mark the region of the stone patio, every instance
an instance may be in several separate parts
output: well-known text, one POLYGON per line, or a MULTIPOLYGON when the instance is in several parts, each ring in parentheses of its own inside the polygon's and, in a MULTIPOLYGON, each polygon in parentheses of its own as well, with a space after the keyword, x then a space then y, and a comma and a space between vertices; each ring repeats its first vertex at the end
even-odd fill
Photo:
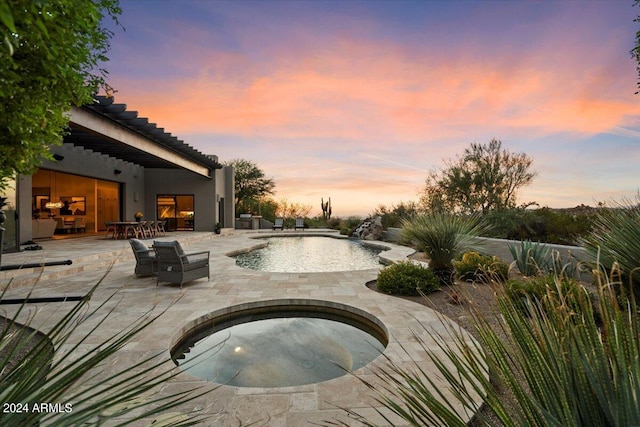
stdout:
MULTIPOLYGON (((272 235, 303 234, 303 232, 272 232, 224 230, 223 234, 192 232, 169 233, 158 240, 179 240, 187 252, 210 250, 211 280, 202 279, 186 284, 182 290, 177 285, 157 284, 155 278, 134 278, 135 259, 127 241, 106 240, 101 236, 38 242, 44 249, 3 255, 2 265, 69 259, 73 260, 73 265, 0 272, 0 287, 9 287, 4 298, 23 298, 33 288, 32 297, 71 296, 84 295, 93 285, 103 279, 89 305, 93 308, 113 297, 100 311, 105 313, 113 307, 113 312, 90 340, 89 344, 98 343, 130 324, 150 310, 154 313, 167 309, 150 328, 121 350, 102 375, 112 370, 123 369, 152 354, 159 353, 167 358, 166 367, 176 369, 171 361, 169 352, 188 325, 211 312, 239 304, 280 299, 309 299, 344 304, 370 313, 382 322, 389 332, 389 344, 384 353, 386 357, 408 366, 411 358, 418 361, 424 370, 435 374, 436 370, 412 335, 413 330, 429 341, 420 324, 441 331, 446 329, 436 313, 425 306, 372 291, 364 285, 375 278, 379 269, 325 273, 270 273, 239 268, 227 254, 241 252, 260 245, 254 238, 272 235)), ((376 412, 372 393, 356 376, 376 383, 371 367, 384 362, 382 356, 373 363, 346 376, 315 384, 282 388, 240 388, 207 383, 182 372, 157 392, 166 394, 193 387, 203 387, 213 392, 175 410, 209 415, 206 426, 237 426, 252 423, 259 426, 300 426, 327 421, 339 422, 345 425, 361 425, 348 417, 342 407, 351 409, 384 426, 384 421, 376 412)), ((74 303, 30 304, 22 319, 38 311, 31 325, 45 332, 48 326, 65 313, 64 307, 74 303)), ((380 255, 388 261, 402 260, 412 253, 413 249, 384 243, 389 249, 380 255)), ((79 329, 85 331, 104 317, 99 315, 94 319, 88 319, 79 329)), ((2 305, 3 315, 11 316, 20 306, 2 305)), ((304 234, 332 235, 336 232, 328 230, 304 231, 304 234)), ((100 376, 92 381, 100 384, 100 376)))

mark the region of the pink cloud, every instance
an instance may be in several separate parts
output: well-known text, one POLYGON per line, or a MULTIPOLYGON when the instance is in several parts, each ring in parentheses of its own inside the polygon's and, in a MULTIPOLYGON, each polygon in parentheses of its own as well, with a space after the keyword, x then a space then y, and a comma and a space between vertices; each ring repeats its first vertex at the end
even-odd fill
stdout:
POLYGON ((206 132, 290 138, 334 138, 378 141, 391 138, 410 142, 462 136, 471 128, 506 127, 544 134, 559 132, 595 133, 607 131, 621 124, 623 118, 640 113, 640 106, 629 98, 602 97, 602 90, 612 83, 616 76, 596 76, 586 81, 575 81, 572 74, 579 64, 548 70, 534 64, 518 69, 518 56, 504 58, 497 68, 489 60, 481 63, 463 60, 467 55, 435 65, 418 53, 410 58, 404 48, 391 45, 367 44, 349 41, 323 51, 321 58, 313 52, 284 50, 270 67, 263 68, 242 56, 209 50, 206 55, 194 55, 201 71, 184 79, 149 81, 143 86, 133 78, 122 81, 128 98, 145 116, 165 118, 176 133, 206 132))
MULTIPOLYGON (((480 37, 449 47, 446 39, 423 38, 420 45, 361 35, 377 33, 380 23, 350 19, 344 30, 317 33, 292 20, 286 39, 270 40, 269 24, 244 11, 233 16, 238 27, 228 36, 237 44, 231 49, 218 42, 223 33, 181 23, 178 37, 165 36, 161 30, 174 24, 170 19, 150 31, 165 43, 153 57, 129 54, 131 62, 155 70, 171 70, 167 77, 158 72, 139 77, 114 73, 114 86, 122 92, 116 98, 188 142, 197 135, 202 151, 220 154, 222 159, 251 158, 276 178, 278 194, 291 200, 317 204, 319 198, 331 196, 337 207, 353 206, 352 212, 362 212, 363 207, 414 199, 429 169, 442 166, 442 160, 457 155, 472 142, 485 142, 493 136, 532 154, 545 179, 521 194, 540 196, 547 187, 558 188, 559 176, 567 164, 554 163, 554 157, 576 158, 567 148, 599 133, 635 135, 640 106, 634 96, 635 70, 632 62, 619 62, 620 38, 617 31, 589 38, 589 55, 585 55, 583 39, 589 34, 588 28, 567 32, 567 17, 546 23, 528 22, 526 30, 542 28, 532 40, 499 40, 496 47, 480 37), (552 138, 559 134, 571 137, 537 150, 538 139, 552 138), (224 138, 243 143, 241 150, 224 138), (621 81, 629 82, 627 91, 621 81)), ((588 192, 589 186, 572 185, 568 177, 567 191, 588 192)), ((567 197, 549 192, 550 200, 559 201, 567 197)))

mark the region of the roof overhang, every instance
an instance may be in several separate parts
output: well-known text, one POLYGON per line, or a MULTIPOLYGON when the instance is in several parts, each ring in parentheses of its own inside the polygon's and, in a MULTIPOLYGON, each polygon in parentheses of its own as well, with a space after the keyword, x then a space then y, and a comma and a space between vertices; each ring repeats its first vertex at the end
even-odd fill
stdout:
POLYGON ((148 168, 186 169, 206 177, 212 177, 212 171, 222 167, 214 156, 206 156, 169 133, 165 132, 163 128, 158 128, 155 123, 149 123, 148 119, 139 117, 136 111, 126 111, 126 104, 113 104, 113 98, 96 97, 96 104, 79 107, 72 107, 70 114, 70 134, 64 137, 64 142, 148 168))

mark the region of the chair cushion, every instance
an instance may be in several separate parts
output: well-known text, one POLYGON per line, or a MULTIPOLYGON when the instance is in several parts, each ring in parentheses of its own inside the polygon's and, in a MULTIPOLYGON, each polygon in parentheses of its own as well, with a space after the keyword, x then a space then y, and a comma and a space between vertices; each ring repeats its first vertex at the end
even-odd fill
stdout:
POLYGON ((146 245, 145 243, 138 239, 130 239, 130 243, 134 251, 137 252, 137 256, 141 259, 147 258, 151 258, 150 250, 146 245))
POLYGON ((149 250, 145 243, 138 239, 130 239, 131 246, 132 246, 134 250, 138 251, 149 250))
POLYGON ((153 246, 160 247, 175 247, 179 256, 183 256, 184 255, 184 251, 180 244, 177 240, 173 240, 175 241, 166 242, 162 241, 154 241, 153 246))
POLYGON ((199 259, 201 260, 192 261, 185 263, 184 268, 185 271, 189 271, 200 268, 209 266, 208 265, 208 259, 199 259))

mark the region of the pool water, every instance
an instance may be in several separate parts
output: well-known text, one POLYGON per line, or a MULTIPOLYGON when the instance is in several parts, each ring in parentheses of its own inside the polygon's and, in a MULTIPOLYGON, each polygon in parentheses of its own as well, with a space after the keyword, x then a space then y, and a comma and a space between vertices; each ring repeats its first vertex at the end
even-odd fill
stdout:
POLYGON ((174 361, 189 374, 211 382, 240 387, 285 387, 316 383, 342 376, 371 362, 384 351, 385 345, 379 339, 359 328, 339 321, 326 318, 301 316, 297 317, 269 318, 237 324, 213 333, 191 345, 185 347, 174 356, 174 361))
POLYGON ((380 264, 378 255, 382 249, 368 247, 358 241, 320 236, 296 236, 292 237, 279 237, 267 238, 268 243, 267 247, 236 256, 236 264, 242 267, 271 272, 323 272, 361 270, 379 268, 380 264))

